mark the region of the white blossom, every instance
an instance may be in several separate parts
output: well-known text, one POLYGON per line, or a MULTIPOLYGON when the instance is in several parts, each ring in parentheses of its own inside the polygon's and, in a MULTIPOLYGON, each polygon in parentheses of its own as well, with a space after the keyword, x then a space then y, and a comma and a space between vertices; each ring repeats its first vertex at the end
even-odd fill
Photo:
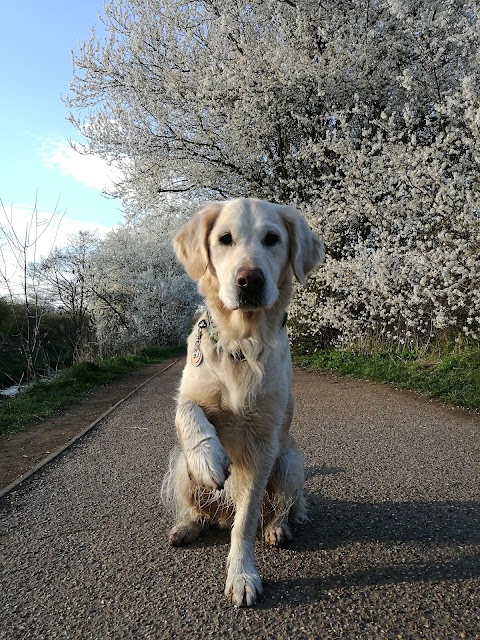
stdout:
POLYGON ((182 344, 188 333, 193 315, 200 302, 194 285, 178 263, 173 252, 172 239, 174 233, 185 219, 184 215, 179 216, 170 211, 168 215, 150 215, 133 223, 128 223, 110 232, 93 255, 91 261, 88 282, 90 293, 90 305, 99 344, 102 353, 136 350, 151 345, 162 346, 182 344))
POLYGON ((140 212, 155 212, 167 192, 182 192, 191 203, 214 197, 255 196, 297 204, 327 243, 327 260, 304 291, 298 291, 291 313, 292 337, 305 336, 317 345, 377 339, 413 347, 441 335, 462 336, 477 340, 480 333, 480 168, 479 29, 480 3, 455 0, 379 0, 363 3, 327 0, 256 0, 246 3, 229 0, 118 0, 106 3, 107 40, 101 42, 94 33, 78 52, 69 103, 73 120, 88 137, 90 150, 116 163, 126 178, 116 186, 133 219, 140 212))

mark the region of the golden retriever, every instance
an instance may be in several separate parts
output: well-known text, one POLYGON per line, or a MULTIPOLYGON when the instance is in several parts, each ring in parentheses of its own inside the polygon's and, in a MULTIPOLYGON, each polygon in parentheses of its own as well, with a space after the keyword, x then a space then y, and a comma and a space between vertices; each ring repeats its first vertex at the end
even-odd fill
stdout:
POLYGON ((259 521, 267 544, 276 546, 292 538, 288 522, 304 523, 307 518, 303 494, 304 472, 303 457, 289 432, 293 406, 291 391, 291 364, 286 326, 286 309, 292 294, 292 274, 303 284, 307 275, 324 257, 324 244, 311 230, 295 208, 253 199, 238 199, 209 204, 180 229, 174 242, 177 255, 205 299, 206 308, 189 336, 187 359, 178 394, 176 429, 180 446, 172 453, 169 472, 165 476, 162 489, 164 499, 175 512, 176 523, 169 535, 171 545, 180 546, 196 540, 203 528, 212 523, 232 529, 225 594, 236 606, 251 606, 263 587, 254 559, 254 543, 259 521))

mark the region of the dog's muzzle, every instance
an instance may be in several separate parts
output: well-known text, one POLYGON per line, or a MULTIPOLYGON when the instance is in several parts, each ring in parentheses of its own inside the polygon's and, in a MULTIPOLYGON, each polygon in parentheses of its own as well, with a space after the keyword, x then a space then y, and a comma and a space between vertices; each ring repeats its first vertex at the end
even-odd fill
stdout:
POLYGON ((261 269, 255 268, 251 269, 243 268, 238 271, 236 278, 236 282, 239 305, 241 307, 259 307, 263 305, 265 282, 265 278, 261 269))

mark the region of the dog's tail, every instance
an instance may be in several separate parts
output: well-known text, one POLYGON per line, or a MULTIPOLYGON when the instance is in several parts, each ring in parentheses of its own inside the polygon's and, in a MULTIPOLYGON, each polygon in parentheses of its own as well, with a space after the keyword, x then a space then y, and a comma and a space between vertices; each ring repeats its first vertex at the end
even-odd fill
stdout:
POLYGON ((181 508, 178 502, 177 489, 176 491, 178 468, 180 463, 181 451, 180 446, 175 446, 170 453, 169 457, 167 470, 163 478, 160 494, 161 501, 169 513, 176 518, 178 515, 181 508))

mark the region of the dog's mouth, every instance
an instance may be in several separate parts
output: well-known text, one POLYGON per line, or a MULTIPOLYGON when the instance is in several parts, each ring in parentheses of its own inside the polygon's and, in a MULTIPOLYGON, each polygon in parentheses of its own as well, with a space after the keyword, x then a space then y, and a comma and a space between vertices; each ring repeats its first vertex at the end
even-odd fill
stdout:
POLYGON ((258 293, 239 290, 238 293, 238 308, 245 311, 257 310, 265 306, 262 293, 258 293))

